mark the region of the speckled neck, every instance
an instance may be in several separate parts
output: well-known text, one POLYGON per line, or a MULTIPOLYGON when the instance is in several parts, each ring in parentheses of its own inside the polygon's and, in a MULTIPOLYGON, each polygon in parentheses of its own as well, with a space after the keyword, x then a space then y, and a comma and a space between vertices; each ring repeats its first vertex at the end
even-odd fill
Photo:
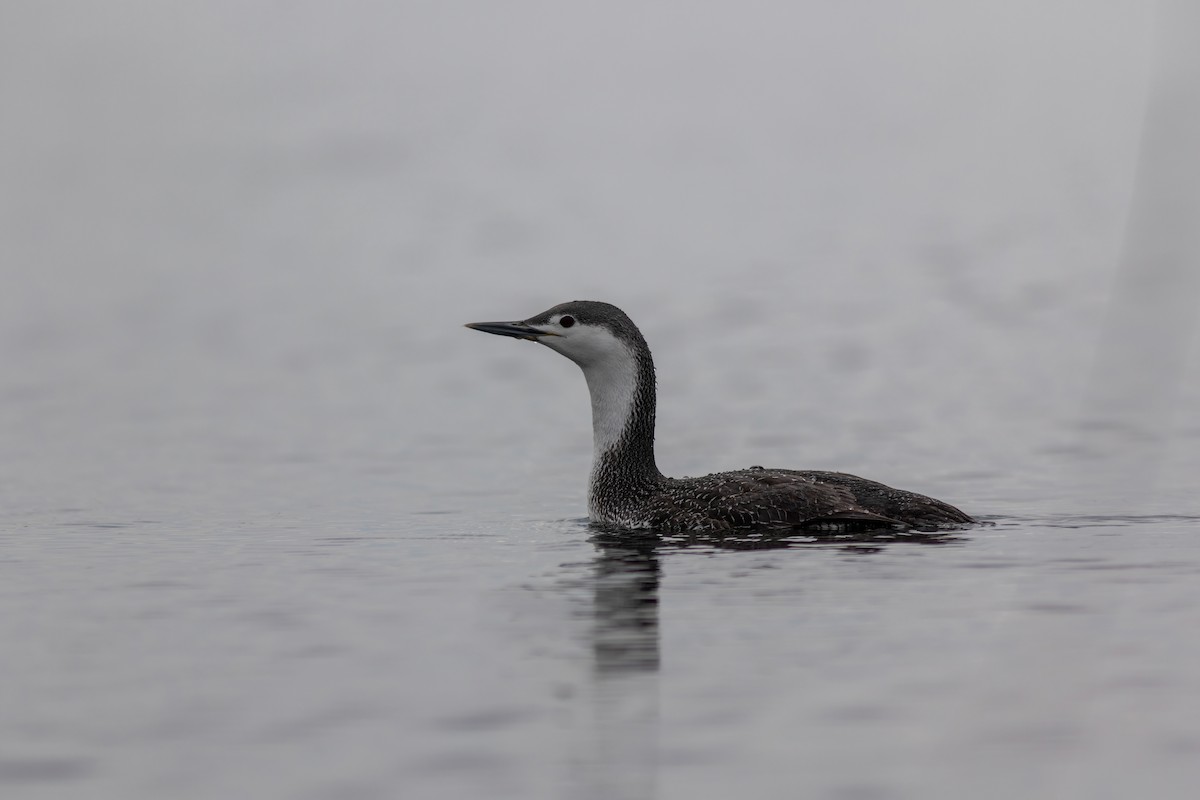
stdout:
POLYGON ((631 525, 636 523, 637 510, 641 503, 664 479, 656 465, 654 451, 656 396, 654 367, 650 352, 644 341, 626 341, 627 352, 620 357, 584 370, 592 400, 594 451, 589 488, 589 513, 593 520, 631 525))

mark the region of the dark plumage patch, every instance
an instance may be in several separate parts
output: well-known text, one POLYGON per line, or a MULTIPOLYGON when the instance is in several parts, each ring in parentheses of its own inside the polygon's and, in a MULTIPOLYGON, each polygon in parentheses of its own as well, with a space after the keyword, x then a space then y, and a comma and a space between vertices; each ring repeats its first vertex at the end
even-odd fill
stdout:
POLYGON ((651 526, 666 530, 723 530, 760 527, 835 528, 863 529, 897 527, 935 528, 947 525, 969 523, 973 519, 956 508, 927 497, 843 473, 814 471, 768 470, 759 468, 683 479, 664 479, 658 490, 648 497, 645 504, 651 526))

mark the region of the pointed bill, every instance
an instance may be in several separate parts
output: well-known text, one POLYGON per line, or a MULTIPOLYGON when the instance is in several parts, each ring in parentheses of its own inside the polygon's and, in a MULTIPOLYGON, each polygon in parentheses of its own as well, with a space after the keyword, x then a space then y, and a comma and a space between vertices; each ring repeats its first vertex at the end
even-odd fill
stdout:
POLYGON ((548 331, 544 331, 522 322, 479 322, 466 324, 465 327, 488 333, 532 341, 536 341, 538 337, 547 336, 553 336, 558 335, 548 331))

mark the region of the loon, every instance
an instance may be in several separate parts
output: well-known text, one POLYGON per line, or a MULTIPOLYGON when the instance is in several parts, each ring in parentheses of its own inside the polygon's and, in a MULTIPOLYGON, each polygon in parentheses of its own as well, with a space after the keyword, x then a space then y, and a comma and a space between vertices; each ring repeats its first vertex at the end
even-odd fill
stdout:
POLYGON ((945 502, 841 472, 753 468, 678 479, 664 476, 656 466, 654 447, 656 395, 654 366, 649 348, 640 330, 624 312, 609 303, 573 300, 521 321, 468 323, 466 327, 483 332, 537 342, 569 358, 582 369, 590 392, 594 448, 588 495, 590 520, 620 528, 674 532, 697 531, 728 531, 759 528, 799 528, 817 530, 883 528, 932 530, 975 522, 970 516, 945 502))

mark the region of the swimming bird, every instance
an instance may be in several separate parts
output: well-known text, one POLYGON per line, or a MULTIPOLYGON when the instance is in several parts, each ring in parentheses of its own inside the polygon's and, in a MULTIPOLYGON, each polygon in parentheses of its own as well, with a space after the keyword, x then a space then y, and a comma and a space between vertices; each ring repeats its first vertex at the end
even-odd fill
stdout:
POLYGON ((606 302, 575 301, 561 304, 522 321, 468 323, 466 327, 488 333, 537 342, 569 358, 582 369, 590 393, 593 428, 593 454, 588 497, 590 520, 622 528, 668 531, 718 531, 784 527, 823 530, 860 529, 870 527, 933 529, 975 522, 970 516, 945 502, 841 472, 768 469, 761 467, 677 479, 664 476, 656 466, 654 447, 656 400, 655 372, 651 352, 640 330, 622 310, 606 302))

